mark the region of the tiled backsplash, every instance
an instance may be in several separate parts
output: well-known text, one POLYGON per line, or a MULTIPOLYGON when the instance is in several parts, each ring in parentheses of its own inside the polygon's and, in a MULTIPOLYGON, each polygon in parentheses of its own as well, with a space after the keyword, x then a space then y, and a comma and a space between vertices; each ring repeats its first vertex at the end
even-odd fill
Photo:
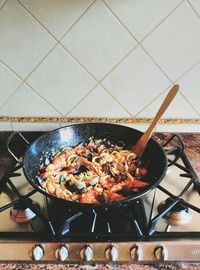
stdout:
POLYGON ((175 83, 180 84, 180 91, 164 116, 165 120, 157 127, 158 131, 200 131, 200 4, 200 0, 58 0, 54 1, 46 0, 0 0, 0 130, 48 130, 62 126, 72 122, 96 121, 105 122, 115 122, 132 126, 144 131, 150 120, 155 114, 170 87, 175 83))

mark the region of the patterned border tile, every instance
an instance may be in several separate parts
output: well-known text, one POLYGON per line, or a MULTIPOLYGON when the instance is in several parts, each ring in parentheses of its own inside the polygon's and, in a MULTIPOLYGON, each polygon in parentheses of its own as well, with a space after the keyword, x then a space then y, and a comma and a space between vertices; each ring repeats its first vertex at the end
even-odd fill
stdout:
MULTIPOLYGON (((110 118, 109 121, 111 123, 126 123, 131 124, 135 123, 146 124, 151 122, 152 120, 152 118, 110 118)), ((165 118, 160 120, 159 124, 200 124, 200 119, 179 119, 169 118, 165 118)))
MULTIPOLYGON (((80 118, 72 117, 60 117, 62 118, 56 117, 16 117, 0 116, 0 122, 7 122, 12 121, 10 122, 29 123, 81 123, 90 122, 95 123, 93 122, 104 123, 114 123, 135 124, 147 124, 151 122, 153 118, 103 118, 89 117, 91 118, 83 117, 78 117, 80 118)), ((165 118, 160 120, 159 124, 200 124, 200 119, 181 119, 165 118)))
POLYGON ((19 122, 34 123, 58 123, 60 122, 60 118, 54 117, 11 117, 11 122, 19 122))
POLYGON ((64 123, 70 123, 68 122, 79 123, 90 122, 92 123, 97 122, 104 123, 109 122, 107 118, 87 118, 81 117, 83 118, 60 118, 61 122, 64 123))
POLYGON ((0 117, 0 122, 9 122, 10 120, 10 118, 8 117, 0 117))

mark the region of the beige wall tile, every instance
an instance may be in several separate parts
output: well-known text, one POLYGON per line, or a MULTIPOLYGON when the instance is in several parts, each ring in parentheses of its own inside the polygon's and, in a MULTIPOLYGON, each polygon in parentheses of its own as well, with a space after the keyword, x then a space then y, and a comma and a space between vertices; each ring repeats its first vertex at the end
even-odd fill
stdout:
POLYGON ((116 102, 114 98, 107 93, 103 87, 99 85, 79 104, 68 114, 68 116, 73 117, 124 117, 128 117, 130 116, 125 110, 118 102, 116 102))
POLYGON ((24 84, 20 86, 13 96, 12 96, 0 110, 0 115, 15 116, 34 116, 32 115, 39 116, 59 116, 59 113, 45 101, 31 89, 27 86, 24 84))
POLYGON ((24 78, 31 72, 33 68, 50 49, 55 43, 55 40, 37 23, 17 1, 8 0, 0 11, 0 36, 1 40, 0 45, 0 58, 19 75, 24 78))
POLYGON ((95 86, 96 82, 80 65, 76 63, 72 57, 58 44, 49 55, 31 75, 27 81, 41 96, 57 108, 63 115, 67 113, 70 109, 78 103, 80 99, 84 97, 90 89, 95 86))
MULTIPOLYGON (((199 103, 200 97, 200 63, 200 5, 197 0, 148 0, 144 1, 136 0, 95 0, 59 0, 55 1, 43 0, 7 0, 4 5, 4 0, 0 0, 0 116, 28 117, 58 117, 67 115, 73 117, 92 117, 119 118, 133 116, 150 118, 154 116, 164 97, 169 86, 176 80, 180 85, 180 92, 163 116, 169 118, 199 119, 200 115, 199 103), (60 43, 55 41, 66 33, 60 43), (143 43, 138 44, 134 36, 143 43), (21 86, 22 80, 26 80, 21 86)), ((24 127, 30 124, 22 123, 24 127)), ((187 129, 188 125, 182 127, 187 129)), ((146 126, 142 125, 142 129, 146 126)))
POLYGON ((200 1, 198 0, 189 0, 190 3, 196 12, 197 12, 198 16, 200 16, 200 1))
MULTIPOLYGON (((179 81, 178 79, 178 83, 180 84, 180 87, 181 91, 188 100, 198 112, 200 116, 200 64, 199 64, 195 67, 182 78, 179 81)), ((186 111, 185 113, 187 113, 186 111)))
POLYGON ((118 21, 114 18, 112 14, 104 5, 101 1, 97 0, 64 38, 61 42, 97 79, 101 79, 105 74, 111 70, 113 66, 119 62, 125 55, 128 51, 136 45, 135 41, 128 32, 125 31, 118 21))
POLYGON ((1 8, 3 4, 4 4, 6 0, 0 0, 0 8, 1 8))
POLYGON ((183 2, 171 15, 142 42, 143 45, 147 50, 153 57, 161 67, 169 76, 173 80, 175 80, 200 59, 200 20, 197 18, 187 2, 183 2))
POLYGON ((94 0, 58 0, 54 1, 44 0, 20 0, 21 3, 43 24, 55 37, 59 39, 72 25, 82 14, 92 2, 94 0))
MULTIPOLYGON (((178 93, 170 105, 167 109, 162 118, 191 118, 198 119, 199 117, 198 113, 194 110, 191 106, 183 97, 180 93, 178 93)), ((162 103, 169 90, 167 90, 148 106, 137 115, 137 117, 154 117, 162 103)))
POLYGON ((138 46, 138 47, 134 49, 132 53, 127 56, 125 60, 116 67, 103 81, 102 83, 106 88, 132 115, 136 115, 144 107, 169 86, 170 82, 169 81, 152 61, 144 51, 138 46))
POLYGON ((143 1, 139 0, 127 0, 123 1, 119 0, 104 0, 108 5, 133 34, 139 41, 145 36, 165 17, 182 1, 180 0, 147 0, 143 1))
POLYGON ((0 108, 20 84, 22 81, 13 73, 5 66, 0 62, 0 108))

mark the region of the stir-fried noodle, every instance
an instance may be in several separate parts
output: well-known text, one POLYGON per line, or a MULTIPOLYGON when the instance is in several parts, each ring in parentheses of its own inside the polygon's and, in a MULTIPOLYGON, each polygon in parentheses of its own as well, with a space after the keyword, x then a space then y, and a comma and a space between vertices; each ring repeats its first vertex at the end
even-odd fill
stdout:
POLYGON ((84 203, 108 203, 114 201, 120 201, 125 199, 145 188, 148 184, 145 178, 148 172, 147 167, 142 160, 136 157, 132 150, 128 150, 124 145, 111 143, 109 140, 103 139, 98 139, 90 138, 88 142, 71 148, 65 148, 52 157, 48 165, 42 167, 38 175, 41 184, 47 193, 66 200, 84 203))

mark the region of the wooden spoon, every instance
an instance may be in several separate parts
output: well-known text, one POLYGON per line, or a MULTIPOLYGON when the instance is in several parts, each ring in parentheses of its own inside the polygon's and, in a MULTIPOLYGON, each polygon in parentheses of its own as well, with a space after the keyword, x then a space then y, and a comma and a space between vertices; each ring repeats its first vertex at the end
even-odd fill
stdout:
POLYGON ((163 102, 157 113, 153 119, 149 127, 145 132, 140 138, 133 148, 133 152, 139 157, 141 157, 143 154, 146 148, 148 142, 150 138, 155 127, 162 116, 172 101, 176 95, 179 89, 179 85, 177 84, 175 84, 171 89, 166 97, 163 102))

